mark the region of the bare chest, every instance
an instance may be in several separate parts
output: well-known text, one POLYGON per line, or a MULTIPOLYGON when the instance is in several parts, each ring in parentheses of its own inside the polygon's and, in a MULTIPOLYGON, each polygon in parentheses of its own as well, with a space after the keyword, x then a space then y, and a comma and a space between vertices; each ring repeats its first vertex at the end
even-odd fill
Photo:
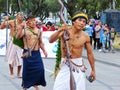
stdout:
POLYGON ((26 36, 28 40, 32 41, 38 39, 38 36, 36 32, 33 33, 33 32, 26 30, 26 36))
POLYGON ((79 48, 78 49, 84 46, 85 40, 86 39, 82 36, 74 36, 70 37, 70 38, 68 42, 69 43, 69 47, 75 48, 79 48))

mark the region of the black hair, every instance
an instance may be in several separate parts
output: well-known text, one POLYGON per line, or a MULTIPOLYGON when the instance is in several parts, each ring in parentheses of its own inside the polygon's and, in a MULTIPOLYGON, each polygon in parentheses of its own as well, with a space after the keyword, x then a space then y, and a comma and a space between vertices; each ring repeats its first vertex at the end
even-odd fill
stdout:
POLYGON ((35 18, 35 16, 31 13, 27 15, 26 20, 26 21, 31 18, 35 18))
POLYGON ((52 26, 52 24, 49 20, 46 24, 46 27, 48 25, 52 26))
POLYGON ((105 32, 107 32, 106 28, 104 31, 105 32))
POLYGON ((111 28, 115 28, 113 25, 111 28))

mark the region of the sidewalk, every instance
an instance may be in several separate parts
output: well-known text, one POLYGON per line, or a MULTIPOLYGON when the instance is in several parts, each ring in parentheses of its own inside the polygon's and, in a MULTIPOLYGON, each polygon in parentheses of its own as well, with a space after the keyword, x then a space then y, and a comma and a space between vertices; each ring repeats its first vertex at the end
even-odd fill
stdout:
MULTIPOLYGON (((120 67, 120 50, 115 50, 115 53, 108 53, 100 52, 97 50, 93 50, 94 55, 95 59, 95 62, 102 62, 100 63, 110 64, 115 66, 120 67)), ((86 59, 87 55, 85 49, 83 52, 83 57, 85 57, 86 59)))
MULTIPOLYGON (((2 56, 0 56, 0 90, 21 90, 21 79, 19 78, 12 79, 9 77, 9 73, 8 64, 6 64, 5 60, 4 62, 4 57, 2 56)), ((120 51, 116 51, 115 53, 106 53, 100 52, 97 50, 93 50, 95 59, 95 62, 98 62, 102 64, 105 64, 105 66, 111 65, 118 68, 120 67, 120 51)), ((87 87, 90 88, 96 88, 94 89, 88 89, 91 90, 101 90, 99 89, 104 90, 119 90, 117 89, 102 89, 101 85, 101 81, 97 80, 95 83, 91 84, 92 83, 87 83, 87 87)), ((83 50, 83 57, 87 58, 86 57, 87 55, 85 50, 83 50)), ((30 89, 28 90, 35 90, 32 88, 30 89)), ((117 85, 119 85, 117 82, 119 81, 116 81, 117 85)), ((98 69, 97 72, 99 72, 98 69)), ((105 71, 104 75, 106 73, 105 71)), ((50 78, 49 75, 48 78, 50 78)), ((107 88, 104 86, 103 86, 103 87, 107 88)), ((114 82, 111 84, 112 85, 114 82)), ((45 89, 40 89, 43 90, 45 89)))
MULTIPOLYGON (((97 50, 93 50, 95 59, 95 63, 96 75, 96 81, 92 82, 94 83, 88 83, 87 81, 87 89, 85 90, 120 90, 120 76, 119 78, 120 72, 119 73, 120 69, 119 71, 120 67, 120 51, 116 51, 115 53, 106 53, 100 52, 97 50)), ((88 69, 90 69, 89 65, 88 64, 84 63, 87 65, 88 65, 87 67, 87 69, 88 67, 87 72, 86 72, 88 76, 90 72, 90 70, 88 69), (89 73, 87 73, 88 71, 89 71, 89 73)), ((83 53, 83 57, 85 57, 85 59, 87 55, 84 49, 83 53)), ((86 59, 85 61, 87 61, 86 59)))
MULTIPOLYGON (((5 59, 4 56, 0 56, 0 90, 21 90, 20 86, 21 84, 21 79, 18 78, 12 79, 9 77, 9 71, 8 73, 9 69, 8 64, 3 60, 5 59), (13 81, 16 80, 16 82, 13 81)), ((14 71, 16 71, 15 69, 14 71)))

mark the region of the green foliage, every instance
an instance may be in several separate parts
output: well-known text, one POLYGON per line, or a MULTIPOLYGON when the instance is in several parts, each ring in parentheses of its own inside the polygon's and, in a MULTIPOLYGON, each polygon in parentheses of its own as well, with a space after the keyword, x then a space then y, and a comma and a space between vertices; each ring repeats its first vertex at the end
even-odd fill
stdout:
MULTIPOLYGON (((68 2, 64 4, 67 9, 67 10, 69 13, 71 17, 73 13, 77 10, 79 10, 86 11, 86 12, 89 16, 91 18, 95 18, 96 20, 96 12, 100 12, 99 13, 105 10, 110 8, 110 5, 114 4, 112 2, 112 0, 68 0, 68 2)), ((116 9, 119 9, 120 11, 120 4, 119 6, 120 0, 116 0, 116 9)))
POLYGON ((6 5, 6 0, 0 0, 0 14, 2 12, 6 12, 7 8, 6 10, 7 3, 6 5))
MULTIPOLYGON (((57 0, 8 0, 8 7, 10 7, 11 5, 12 10, 13 11, 9 14, 12 15, 16 12, 19 12, 21 8, 21 10, 25 13, 29 13, 28 12, 32 11, 34 15, 39 16, 42 20, 46 17, 48 17, 49 13, 50 12, 55 13, 59 11, 60 7, 60 6, 57 2, 57 0)), ((71 17, 74 11, 75 12, 77 10, 86 10, 86 11, 89 15, 91 17, 97 17, 95 16, 97 11, 100 12, 110 8, 110 5, 112 5, 112 0, 67 0, 67 2, 64 1, 66 0, 62 0, 70 15, 71 17)), ((6 12, 7 10, 7 0, 0 0, 0 12, 6 12)), ((120 10, 120 0, 114 0, 117 2, 115 3, 116 9, 120 10)))
POLYGON ((16 17, 12 15, 8 17, 10 18, 10 20, 16 19, 14 18, 16 17))
POLYGON ((46 3, 48 7, 48 11, 52 12, 53 13, 57 13, 55 12, 59 11, 59 6, 57 2, 57 0, 46 0, 46 3))
MULTIPOLYGON (((8 0, 8 8, 12 7, 11 8, 12 11, 10 12, 9 8, 8 11, 8 12, 10 15, 14 15, 16 11, 17 12, 20 12, 21 11, 25 13, 26 14, 30 13, 31 12, 32 12, 34 16, 39 16, 41 20, 42 18, 42 20, 46 17, 48 17, 49 13, 49 11, 48 11, 50 7, 47 6, 48 3, 44 2, 47 0, 8 0)), ((7 12, 7 0, 0 0, 0 7, 1 5, 0 10, 2 12, 7 12)))
POLYGON ((60 38, 58 41, 58 47, 56 57, 56 58, 55 71, 54 70, 55 76, 55 78, 59 70, 59 66, 61 61, 61 47, 60 38))

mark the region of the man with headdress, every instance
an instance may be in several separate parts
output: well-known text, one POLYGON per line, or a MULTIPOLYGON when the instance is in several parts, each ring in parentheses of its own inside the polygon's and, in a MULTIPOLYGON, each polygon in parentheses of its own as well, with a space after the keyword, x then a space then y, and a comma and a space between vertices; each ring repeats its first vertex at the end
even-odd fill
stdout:
POLYGON ((46 56, 44 57, 47 57, 47 53, 44 47, 44 45, 42 39, 42 31, 36 27, 36 21, 34 16, 30 14, 27 16, 25 29, 23 29, 19 30, 19 31, 16 35, 17 38, 23 38, 24 45, 23 56, 23 67, 22 80, 23 80, 22 84, 23 90, 25 90, 31 87, 32 86, 36 89, 34 90, 39 90, 39 85, 46 86, 46 84, 44 72, 44 66, 42 60, 41 54, 39 49, 41 48, 41 51, 42 49, 44 55, 46 56))
POLYGON ((6 16, 4 21, 2 23, 0 27, 1 29, 8 28, 10 29, 10 39, 9 43, 7 47, 6 58, 7 63, 8 61, 10 72, 10 77, 13 78, 15 77, 14 72, 14 67, 17 66, 18 68, 17 73, 17 77, 21 77, 21 73, 22 61, 21 57, 22 55, 22 49, 16 45, 14 44, 13 43, 13 38, 17 31, 20 31, 18 30, 24 26, 23 21, 23 13, 17 13, 16 18, 17 19, 9 20, 9 18, 10 17, 6 16))
POLYGON ((90 75, 93 79, 93 82, 96 78, 95 73, 94 60, 94 56, 91 48, 90 39, 87 33, 83 31, 83 29, 85 26, 88 19, 88 15, 82 12, 77 12, 73 15, 72 20, 72 24, 74 24, 70 27, 65 24, 63 24, 60 28, 59 27, 57 32, 56 32, 50 37, 49 42, 52 43, 58 39, 62 40, 61 41, 61 51, 62 55, 61 62, 61 67, 59 72, 55 80, 55 81, 54 85, 53 90, 71 90, 73 89, 70 89, 70 72, 68 64, 67 66, 67 62, 68 62, 66 58, 67 58, 66 52, 67 50, 67 46, 65 45, 65 41, 63 35, 64 37, 64 30, 66 30, 69 36, 68 45, 68 47, 70 51, 70 57, 69 61, 72 68, 72 72, 75 82, 76 89, 73 90, 86 90, 85 89, 85 69, 86 69, 83 62, 82 55, 82 51, 84 46, 86 47, 88 58, 89 61, 91 66, 91 71, 90 75))

